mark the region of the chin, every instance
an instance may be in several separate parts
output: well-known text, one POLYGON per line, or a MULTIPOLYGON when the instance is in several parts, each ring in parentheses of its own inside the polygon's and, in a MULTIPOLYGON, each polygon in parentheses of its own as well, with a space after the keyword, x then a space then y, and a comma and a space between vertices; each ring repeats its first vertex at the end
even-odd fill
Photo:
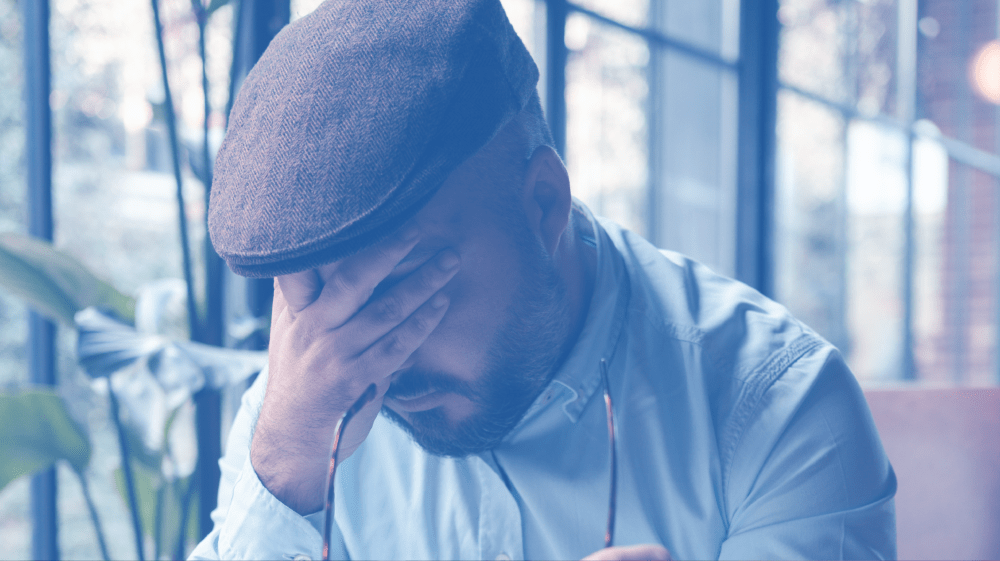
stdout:
POLYGON ((513 427, 500 431, 484 429, 483 414, 467 414, 459 421, 454 421, 443 406, 425 411, 413 412, 397 412, 384 405, 381 413, 402 429, 425 451, 435 456, 459 458, 488 451, 496 447, 513 427))

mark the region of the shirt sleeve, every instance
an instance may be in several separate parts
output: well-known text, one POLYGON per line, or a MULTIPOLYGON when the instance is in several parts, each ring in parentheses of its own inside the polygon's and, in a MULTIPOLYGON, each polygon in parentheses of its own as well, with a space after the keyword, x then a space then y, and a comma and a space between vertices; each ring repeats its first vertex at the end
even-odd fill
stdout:
POLYGON ((798 360, 763 392, 743 427, 730 466, 725 496, 729 527, 719 555, 721 559, 895 559, 896 552, 894 497, 896 478, 883 449, 866 402, 858 384, 838 352, 827 344, 798 360))
MULTIPOLYGON (((266 386, 266 369, 245 393, 228 438, 225 453, 219 462, 221 470, 217 507, 211 515, 215 527, 195 548, 188 559, 194 560, 211 559, 226 559, 313 560, 322 558, 322 538, 315 524, 322 518, 304 517, 288 507, 271 494, 260 481, 249 459, 249 450, 254 429, 266 386)), ((344 559, 348 557, 335 525, 333 532, 330 559, 344 559)))

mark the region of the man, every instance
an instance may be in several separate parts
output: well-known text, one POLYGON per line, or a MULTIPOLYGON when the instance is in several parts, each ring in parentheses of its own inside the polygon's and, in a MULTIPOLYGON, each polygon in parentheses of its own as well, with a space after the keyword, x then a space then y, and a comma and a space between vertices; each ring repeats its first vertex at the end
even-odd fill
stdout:
POLYGON ((530 559, 887 558, 895 556, 894 479, 859 388, 835 349, 760 294, 593 216, 572 197, 566 170, 554 150, 535 91, 538 72, 496 0, 332 0, 280 33, 243 85, 218 162, 210 212, 212 242, 236 273, 276 277, 268 369, 245 395, 224 455, 215 530, 194 550, 193 558, 317 559, 322 553, 324 489, 336 423, 371 383, 377 396, 353 418, 339 444, 331 557, 363 559, 530 559), (615 547, 603 548, 612 487, 616 488, 615 547), (618 470, 612 469, 605 391, 613 404, 618 470))

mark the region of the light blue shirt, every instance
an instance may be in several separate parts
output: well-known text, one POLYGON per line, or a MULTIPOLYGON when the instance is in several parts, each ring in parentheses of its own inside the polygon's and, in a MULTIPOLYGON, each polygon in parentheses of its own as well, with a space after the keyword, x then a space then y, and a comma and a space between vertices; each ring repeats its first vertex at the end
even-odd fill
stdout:
MULTIPOLYGON (((770 300, 675 253, 659 251, 643 239, 607 221, 596 221, 580 206, 594 227, 597 264, 594 292, 584 329, 570 356, 512 433, 491 453, 459 459, 429 456, 398 428, 380 416, 364 444, 337 471, 333 557, 362 559, 579 559, 603 547, 610 486, 608 434, 599 363, 606 359, 618 433, 618 488, 615 545, 659 543, 677 559, 854 559, 895 557, 894 477, 861 391, 837 350, 770 300)), ((264 489, 249 461, 249 445, 264 393, 266 373, 246 392, 220 464, 222 472, 214 530, 192 553, 194 559, 321 559, 322 513, 302 517, 264 489)))

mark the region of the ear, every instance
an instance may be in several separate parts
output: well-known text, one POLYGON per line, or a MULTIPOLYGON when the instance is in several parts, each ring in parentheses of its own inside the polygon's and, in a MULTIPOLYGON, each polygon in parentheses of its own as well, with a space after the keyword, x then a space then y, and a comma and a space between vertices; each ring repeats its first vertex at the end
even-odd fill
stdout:
POLYGON ((533 154, 528 164, 523 186, 524 204, 529 223, 534 233, 539 236, 547 252, 553 257, 562 235, 568 225, 572 199, 568 174, 560 158, 550 146, 540 146, 533 154))

